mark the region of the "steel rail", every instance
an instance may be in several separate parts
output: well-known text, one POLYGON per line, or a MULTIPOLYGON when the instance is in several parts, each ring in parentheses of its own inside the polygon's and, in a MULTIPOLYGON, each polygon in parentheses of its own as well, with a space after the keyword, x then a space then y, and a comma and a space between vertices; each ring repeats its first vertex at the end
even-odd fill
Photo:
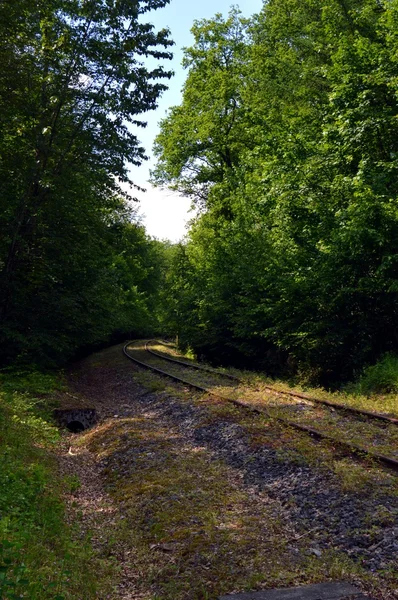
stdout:
MULTIPOLYGON (((313 397, 304 393, 291 391, 280 390, 265 384, 264 389, 280 394, 302 399, 329 407, 335 409, 340 410, 359 415, 372 419, 380 420, 398 426, 398 418, 391 417, 387 415, 353 407, 348 406, 344 404, 337 403, 326 400, 313 397)), ((194 369, 216 374, 232 379, 241 383, 246 383, 238 377, 231 375, 222 373, 216 370, 196 364, 197 363, 192 364, 169 357, 167 357, 155 351, 148 348, 148 342, 146 345, 146 350, 152 354, 170 362, 174 362, 194 369)))
POLYGON ((238 382, 242 382, 239 378, 233 375, 226 373, 219 372, 218 370, 207 367, 202 366, 195 363, 188 363, 184 361, 166 356, 153 350, 148 347, 149 341, 145 345, 145 349, 147 352, 164 360, 194 369, 194 370, 198 370, 221 376, 238 382))
POLYGON ((126 357, 140 366, 185 385, 221 399, 254 414, 263 415, 271 419, 278 421, 284 425, 306 433, 319 439, 324 439, 338 446, 350 451, 350 453, 362 458, 367 457, 374 461, 386 465, 398 473, 398 460, 392 458, 387 456, 372 452, 365 448, 346 441, 342 441, 311 427, 299 424, 293 421, 272 415, 265 409, 260 409, 246 404, 238 400, 232 399, 217 393, 204 387, 188 381, 159 369, 132 356, 128 353, 127 348, 131 342, 129 342, 123 347, 123 352, 126 357))

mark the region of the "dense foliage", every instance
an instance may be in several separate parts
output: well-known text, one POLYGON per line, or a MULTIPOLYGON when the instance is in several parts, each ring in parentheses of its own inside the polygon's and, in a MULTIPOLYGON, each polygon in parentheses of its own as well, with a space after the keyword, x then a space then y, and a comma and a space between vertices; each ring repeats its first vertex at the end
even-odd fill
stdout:
POLYGON ((119 184, 129 182, 128 163, 140 164, 146 156, 134 132, 138 126, 145 126, 141 114, 154 108, 170 74, 160 66, 148 68, 147 56, 153 65, 160 59, 170 59, 168 31, 155 32, 143 17, 146 12, 166 5, 169 0, 9 0, 0 3, 0 130, 0 362, 9 361, 26 354, 54 362, 62 361, 79 347, 103 340, 116 331, 141 333, 148 325, 152 302, 148 299, 160 275, 156 271, 158 251, 137 222, 119 184))
POLYGON ((201 211, 185 244, 176 248, 168 283, 171 300, 168 318, 174 331, 199 353, 228 359, 251 360, 270 371, 285 368, 325 381, 345 377, 386 352, 398 350, 398 305, 397 301, 398 237, 398 0, 268 0, 260 13, 247 22, 233 9, 228 18, 198 21, 193 28, 195 46, 186 50, 185 62, 188 72, 181 105, 170 109, 154 147, 159 159, 152 180, 190 195, 201 211))

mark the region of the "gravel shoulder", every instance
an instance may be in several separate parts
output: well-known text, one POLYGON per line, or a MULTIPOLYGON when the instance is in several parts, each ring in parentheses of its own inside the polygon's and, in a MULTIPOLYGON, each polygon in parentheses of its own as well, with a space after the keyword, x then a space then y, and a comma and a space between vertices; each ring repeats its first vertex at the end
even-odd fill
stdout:
POLYGON ((236 411, 212 404, 180 386, 175 386, 134 366, 122 354, 120 345, 91 356, 75 366, 69 373, 69 392, 100 413, 100 421, 96 427, 77 436, 68 436, 70 447, 60 459, 63 471, 77 476, 80 483, 69 502, 71 515, 78 513, 83 527, 91 531, 99 557, 110 564, 116 573, 112 590, 104 586, 100 599, 215 599, 224 593, 337 580, 350 581, 377 599, 390 600, 398 597, 397 565, 398 545, 398 499, 388 485, 370 489, 344 491, 336 475, 299 460, 298 455, 283 454, 271 444, 253 435, 254 428, 236 411))

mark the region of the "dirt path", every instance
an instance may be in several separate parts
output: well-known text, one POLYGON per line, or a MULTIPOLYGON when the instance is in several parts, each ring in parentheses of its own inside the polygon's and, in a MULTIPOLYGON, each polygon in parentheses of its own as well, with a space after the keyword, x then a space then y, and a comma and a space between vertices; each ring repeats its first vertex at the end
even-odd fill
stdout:
MULTIPOLYGON (((90 530, 101 566, 99 599, 120 600, 216 600, 221 594, 271 587, 282 587, 333 580, 347 580, 386 600, 398 597, 395 573, 389 562, 389 548, 393 553, 396 537, 389 541, 396 524, 389 521, 394 507, 388 503, 382 542, 371 540, 367 547, 387 548, 380 560, 385 567, 370 563, 357 545, 344 546, 350 538, 336 539, 336 528, 340 520, 345 531, 357 517, 349 508, 369 499, 345 496, 347 514, 342 516, 336 503, 336 491, 331 482, 301 465, 278 462, 270 448, 261 447, 261 458, 236 416, 217 408, 210 410, 187 390, 175 387, 137 369, 124 358, 120 346, 95 354, 78 365, 69 374, 70 391, 100 412, 101 422, 92 430, 69 438, 70 444, 61 458, 62 470, 79 483, 69 501, 71 518, 80 518, 83 530, 90 530), (321 492, 331 508, 318 510, 321 492), (297 490, 304 480, 306 489, 297 496, 297 490), (301 503, 307 504, 307 513, 302 512, 301 503)), ((359 521, 350 528, 368 536, 359 521)))

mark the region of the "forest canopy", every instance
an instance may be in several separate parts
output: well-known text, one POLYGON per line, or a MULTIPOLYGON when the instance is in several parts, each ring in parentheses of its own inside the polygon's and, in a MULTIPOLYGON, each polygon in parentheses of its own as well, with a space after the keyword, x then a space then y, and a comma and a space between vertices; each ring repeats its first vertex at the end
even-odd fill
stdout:
POLYGON ((234 8, 228 16, 199 21, 193 26, 194 44, 185 50, 186 79, 181 104, 170 109, 154 145, 158 161, 152 176, 154 184, 168 186, 190 197, 200 210, 186 242, 175 249, 167 284, 170 304, 166 320, 170 330, 178 332, 181 343, 210 358, 256 365, 274 373, 282 371, 305 373, 311 379, 324 382, 344 378, 388 352, 398 350, 398 201, 398 0, 268 0, 260 13, 248 21, 234 8))

